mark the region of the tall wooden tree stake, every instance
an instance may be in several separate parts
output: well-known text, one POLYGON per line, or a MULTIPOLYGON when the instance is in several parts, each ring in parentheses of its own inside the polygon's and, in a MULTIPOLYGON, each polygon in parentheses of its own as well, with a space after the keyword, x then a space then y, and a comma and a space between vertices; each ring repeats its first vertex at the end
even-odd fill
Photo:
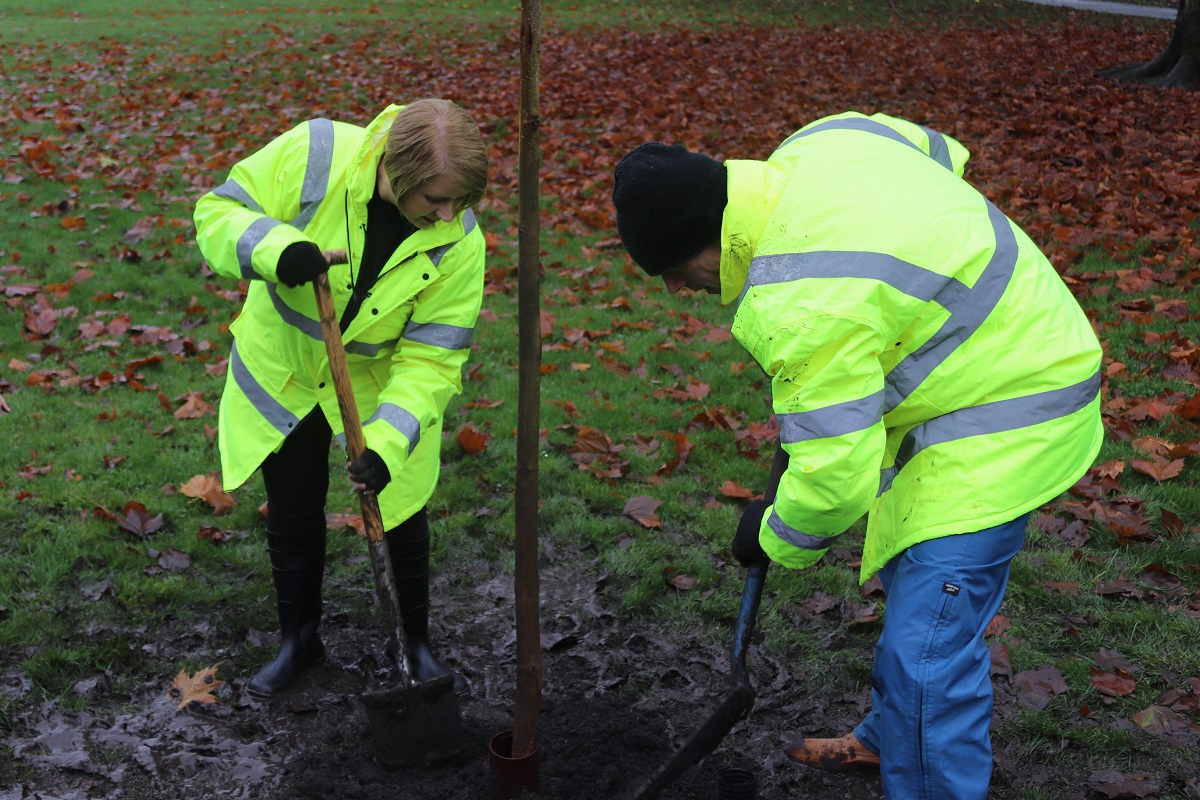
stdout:
POLYGON ((515 496, 515 607, 517 643, 516 703, 513 728, 512 758, 525 758, 537 751, 541 680, 541 666, 538 552, 538 471, 541 345, 540 338, 540 220, 539 216, 540 120, 539 109, 540 45, 542 21, 541 0, 522 0, 520 37, 521 77, 518 181, 519 211, 518 314, 519 322, 519 382, 515 496))

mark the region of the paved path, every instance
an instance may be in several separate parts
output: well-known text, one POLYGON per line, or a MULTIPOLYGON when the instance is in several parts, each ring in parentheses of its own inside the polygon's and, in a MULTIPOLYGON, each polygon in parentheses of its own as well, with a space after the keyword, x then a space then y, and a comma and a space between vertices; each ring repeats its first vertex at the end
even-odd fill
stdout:
POLYGON ((1106 0, 1026 0, 1043 5, 1067 7, 1073 9, 1162 19, 1167 20, 1175 20, 1177 13, 1177 9, 1118 2, 1110 2, 1106 0))

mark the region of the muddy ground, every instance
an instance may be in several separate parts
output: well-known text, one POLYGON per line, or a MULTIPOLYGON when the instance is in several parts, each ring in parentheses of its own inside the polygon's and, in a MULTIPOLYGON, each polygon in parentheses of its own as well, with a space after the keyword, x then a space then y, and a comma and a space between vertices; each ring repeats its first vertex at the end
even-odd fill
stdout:
MULTIPOLYGON (((87 714, 46 706, 12 719, 17 733, 6 740, 22 770, 0 767, 0 776, 22 774, 21 784, 0 782, 0 800, 269 798, 490 800, 503 795, 490 765, 489 738, 511 728, 515 688, 511 577, 482 573, 467 599, 441 605, 435 639, 443 660, 464 672, 471 685, 459 701, 466 734, 460 757, 420 768, 383 769, 378 764, 360 696, 367 688, 392 685, 377 644, 379 630, 356 626, 344 611, 328 607, 323 630, 329 657, 284 698, 258 702, 244 693, 244 684, 257 665, 237 663, 232 653, 220 668, 219 703, 178 712, 164 691, 172 675, 130 697, 111 697, 100 684, 78 687, 93 697, 87 714)), ((618 798, 667 761, 717 706, 730 688, 726 648, 618 617, 616 596, 582 559, 550 565, 542 572, 543 682, 537 786, 516 792, 523 798, 618 798)), ((828 776, 789 764, 783 756, 786 745, 805 735, 837 735, 849 730, 862 714, 869 696, 846 675, 795 675, 787 666, 752 647, 750 668, 760 692, 752 717, 738 725, 717 750, 659 795, 667 799, 717 798, 718 774, 727 767, 749 770, 757 784, 757 798, 839 798, 867 800, 881 797, 878 777, 828 776)), ((1022 742, 997 740, 993 797, 1030 797, 1085 798, 1121 796, 1093 790, 1098 764, 1078 770, 1019 757, 1022 742)), ((1016 698, 1004 676, 997 675, 997 721, 1019 713, 1016 698)), ((0 674, 0 690, 11 697, 30 691, 21 674, 0 674)), ((871 637, 853 636, 843 641, 869 659, 871 637)), ((197 641, 179 641, 180 654, 196 655, 197 641)), ((435 580, 435 598, 448 592, 435 580)))

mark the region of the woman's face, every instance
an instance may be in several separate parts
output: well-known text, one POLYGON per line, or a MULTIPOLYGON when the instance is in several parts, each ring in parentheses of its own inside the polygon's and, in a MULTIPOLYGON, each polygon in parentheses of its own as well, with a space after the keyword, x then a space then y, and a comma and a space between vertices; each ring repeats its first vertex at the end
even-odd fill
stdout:
POLYGON ((430 179, 424 183, 411 189, 394 202, 402 215, 417 228, 426 228, 439 221, 449 221, 454 218, 456 211, 456 200, 461 194, 450 175, 442 174, 430 179))

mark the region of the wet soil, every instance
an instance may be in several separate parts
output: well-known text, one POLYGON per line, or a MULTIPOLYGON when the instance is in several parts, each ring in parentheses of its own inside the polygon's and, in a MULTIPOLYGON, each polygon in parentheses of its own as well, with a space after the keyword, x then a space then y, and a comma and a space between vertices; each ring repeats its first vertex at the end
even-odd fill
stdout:
MULTIPOLYGON (((558 564, 542 571, 543 683, 535 783, 505 791, 490 763, 489 739, 511 728, 515 690, 515 646, 511 578, 503 574, 480 575, 468 598, 440 606, 435 645, 443 660, 463 673, 471 686, 458 698, 464 730, 460 753, 445 761, 397 769, 380 767, 361 697, 365 691, 391 686, 393 677, 378 646, 379 629, 356 626, 347 614, 330 607, 323 628, 328 658, 283 697, 263 702, 247 696, 243 686, 256 666, 227 662, 220 670, 219 703, 177 712, 162 683, 146 686, 140 696, 107 699, 98 691, 90 712, 69 712, 50 704, 12 719, 16 733, 5 741, 17 764, 0 765, 0 775, 22 775, 21 784, 0 784, 0 800, 266 798, 491 800, 503 797, 586 800, 622 797, 665 763, 710 715, 731 688, 726 648, 683 633, 670 635, 651 623, 620 618, 604 578, 575 564, 558 564)), ((789 764, 783 754, 787 745, 806 735, 838 735, 852 728, 868 705, 867 692, 840 675, 803 676, 752 647, 751 670, 760 694, 754 710, 712 753, 660 794, 666 800, 717 798, 719 771, 733 766, 751 772, 760 798, 839 798, 869 800, 882 797, 877 776, 831 776, 789 764)), ((1087 774, 1066 783, 1054 768, 1040 769, 1011 754, 1021 743, 999 741, 993 797, 1033 796, 1019 791, 1052 781, 1058 788, 1043 796, 1089 798, 1087 774)), ((1017 713, 1015 699, 998 678, 997 719, 1017 713)), ((18 674, 0 675, 0 690, 13 697, 28 689, 18 674)))

